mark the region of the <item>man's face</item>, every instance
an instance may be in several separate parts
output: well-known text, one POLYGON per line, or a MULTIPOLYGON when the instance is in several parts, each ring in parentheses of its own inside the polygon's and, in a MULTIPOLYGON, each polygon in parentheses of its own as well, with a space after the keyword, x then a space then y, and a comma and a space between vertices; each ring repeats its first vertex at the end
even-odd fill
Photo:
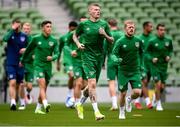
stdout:
POLYGON ((28 35, 31 33, 31 26, 27 25, 23 25, 22 30, 22 31, 28 35))
POLYGON ((126 24, 125 31, 128 36, 130 36, 134 35, 135 31, 135 24, 126 24))
POLYGON ((43 31, 46 35, 50 35, 52 30, 52 24, 48 23, 47 24, 43 26, 43 31))
POLYGON ((16 27, 15 31, 18 32, 22 31, 21 30, 21 23, 17 22, 14 22, 12 25, 16 27))
POLYGON ((100 18, 100 7, 96 6, 92 6, 89 8, 89 12, 90 16, 96 19, 100 18))
POLYGON ((159 26, 157 30, 157 33, 159 37, 163 37, 165 34, 165 30, 166 32, 165 27, 159 26))
POLYGON ((149 33, 151 33, 153 29, 153 27, 152 23, 149 23, 145 28, 145 30, 149 33))

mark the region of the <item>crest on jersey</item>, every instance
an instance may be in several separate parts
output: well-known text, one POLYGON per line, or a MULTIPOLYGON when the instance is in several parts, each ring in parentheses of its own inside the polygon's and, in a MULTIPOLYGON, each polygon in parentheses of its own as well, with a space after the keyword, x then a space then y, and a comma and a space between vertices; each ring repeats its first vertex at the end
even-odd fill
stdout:
POLYGON ((158 47, 158 43, 156 43, 155 46, 158 47))
POLYGON ((85 29, 87 30, 87 31, 91 29, 89 27, 85 29))
POLYGON ((39 40, 38 45, 41 45, 43 43, 40 41, 39 40))
POLYGON ((49 46, 53 46, 54 44, 55 43, 50 41, 49 44, 49 46))
POLYGON ((12 36, 12 39, 14 39, 14 36, 12 36))
POLYGON ((168 47, 169 46, 169 42, 165 42, 165 46, 168 47))
POLYGON ((140 45, 139 42, 135 42, 135 45, 138 49, 140 45))
POLYGON ((39 76, 43 76, 43 73, 41 72, 40 71, 39 76))
POLYGON ((126 48, 128 46, 124 44, 123 47, 124 48, 126 48))
POLYGON ((144 40, 142 40, 142 43, 144 43, 144 40))
POLYGON ((25 41, 25 37, 23 36, 19 38, 21 39, 20 40, 23 42, 25 41))
POLYGON ((78 76, 81 74, 79 72, 75 72, 75 75, 78 76))

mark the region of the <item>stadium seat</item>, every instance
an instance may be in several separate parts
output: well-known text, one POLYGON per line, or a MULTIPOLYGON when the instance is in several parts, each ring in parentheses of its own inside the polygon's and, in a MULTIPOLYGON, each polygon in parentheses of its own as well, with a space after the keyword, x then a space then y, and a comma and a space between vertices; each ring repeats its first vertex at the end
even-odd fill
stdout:
POLYGON ((160 13, 156 13, 158 12, 154 13, 151 13, 150 16, 152 18, 156 21, 156 20, 161 18, 165 18, 164 14, 160 13))
POLYGON ((154 8, 144 8, 144 10, 143 11, 149 15, 152 13, 158 13, 158 9, 154 8))
POLYGON ((139 3, 138 6, 138 7, 143 9, 143 10, 148 8, 152 8, 152 4, 147 2, 148 3, 145 2, 141 2, 143 3, 139 3))
POLYGON ((120 14, 121 13, 126 13, 126 10, 123 8, 114 8, 110 11, 116 15, 120 14))
POLYGON ((168 3, 162 2, 156 2, 155 4, 154 2, 154 7, 158 9, 167 8, 169 8, 168 3))
POLYGON ((114 8, 119 8, 119 4, 118 4, 115 2, 110 2, 106 4, 106 7, 110 9, 111 10, 114 8))
POLYGON ((130 3, 126 2, 128 3, 124 3, 123 2, 122 7, 126 9, 126 10, 130 8, 136 8, 136 4, 131 2, 132 3, 130 3))
POLYGON ((170 14, 175 13, 174 9, 170 8, 160 8, 160 12, 164 13, 166 15, 170 13, 170 14))
POLYGON ((174 2, 170 4, 170 7, 174 9, 175 10, 179 9, 180 7, 180 2, 174 2))
POLYGON ((140 20, 144 18, 148 18, 148 15, 146 13, 140 12, 138 13, 134 13, 133 17, 134 15, 134 19, 135 18, 140 21, 140 20))
POLYGON ((11 16, 14 20, 14 18, 20 18, 18 19, 26 18, 27 17, 26 13, 15 13, 11 16))

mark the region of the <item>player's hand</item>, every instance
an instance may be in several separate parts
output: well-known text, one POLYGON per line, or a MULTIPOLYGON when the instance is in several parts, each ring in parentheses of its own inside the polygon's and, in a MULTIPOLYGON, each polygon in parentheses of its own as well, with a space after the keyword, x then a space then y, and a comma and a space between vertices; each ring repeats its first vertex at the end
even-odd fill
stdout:
POLYGON ((15 23, 13 24, 12 25, 12 29, 14 30, 18 30, 20 27, 20 23, 15 23))
POLYGON ((60 71, 61 69, 60 62, 57 62, 56 67, 57 71, 60 71))
POLYGON ((22 62, 19 62, 19 67, 23 67, 23 66, 22 62))
POLYGON ((71 53, 72 58, 73 57, 76 57, 77 55, 76 49, 75 51, 74 49, 71 53))
POLYGON ((170 57, 168 56, 167 55, 165 59, 167 63, 168 62, 170 61, 170 57))
POLYGON ((157 63, 158 59, 159 58, 153 58, 152 61, 153 63, 157 63))
POLYGON ((47 61, 52 61, 52 56, 47 56, 47 61))
POLYGON ((83 44, 79 43, 78 45, 78 49, 83 50, 85 49, 85 46, 83 44))
POLYGON ((21 54, 23 54, 25 52, 26 48, 21 48, 19 52, 21 54))
POLYGON ((99 34, 101 35, 105 35, 106 33, 104 29, 103 28, 99 28, 99 34))

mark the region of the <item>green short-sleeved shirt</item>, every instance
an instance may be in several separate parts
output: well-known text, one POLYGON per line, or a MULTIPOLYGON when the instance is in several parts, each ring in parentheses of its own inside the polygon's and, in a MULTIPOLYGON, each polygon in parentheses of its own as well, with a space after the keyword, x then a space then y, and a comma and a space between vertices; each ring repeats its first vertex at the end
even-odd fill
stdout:
POLYGON ((140 69, 143 51, 142 44, 141 40, 134 36, 130 37, 129 37, 125 35, 119 39, 116 43, 113 50, 113 55, 118 58, 122 58, 122 62, 119 63, 118 72, 118 82, 120 91, 122 91, 126 90, 128 82, 130 82, 132 86, 132 88, 141 88, 140 73, 140 69), (135 79, 134 77, 135 75, 135 79))
POLYGON ((85 21, 80 23, 77 29, 76 30, 76 34, 81 37, 81 43, 85 45, 85 49, 81 52, 82 64, 87 78, 95 78, 98 80, 100 73, 103 61, 104 49, 104 36, 99 34, 99 29, 102 28, 103 28, 108 35, 111 36, 110 30, 108 25, 106 21, 102 20, 99 20, 95 22, 90 21, 92 20, 87 20, 85 21))
POLYGON ((171 57, 173 52, 173 49, 172 40, 166 37, 161 37, 161 38, 157 36, 154 39, 150 40, 150 43, 147 49, 147 57, 152 64, 152 67, 151 72, 154 80, 157 81, 162 80, 160 81, 165 82, 166 77, 168 76, 164 75, 166 76, 160 76, 158 75, 163 75, 159 73, 164 73, 164 74, 167 73, 168 62, 165 61, 166 56, 167 56, 171 57), (158 59, 157 63, 152 63, 152 59, 154 58, 158 58, 158 59), (158 78, 158 77, 162 77, 163 78, 158 78))

